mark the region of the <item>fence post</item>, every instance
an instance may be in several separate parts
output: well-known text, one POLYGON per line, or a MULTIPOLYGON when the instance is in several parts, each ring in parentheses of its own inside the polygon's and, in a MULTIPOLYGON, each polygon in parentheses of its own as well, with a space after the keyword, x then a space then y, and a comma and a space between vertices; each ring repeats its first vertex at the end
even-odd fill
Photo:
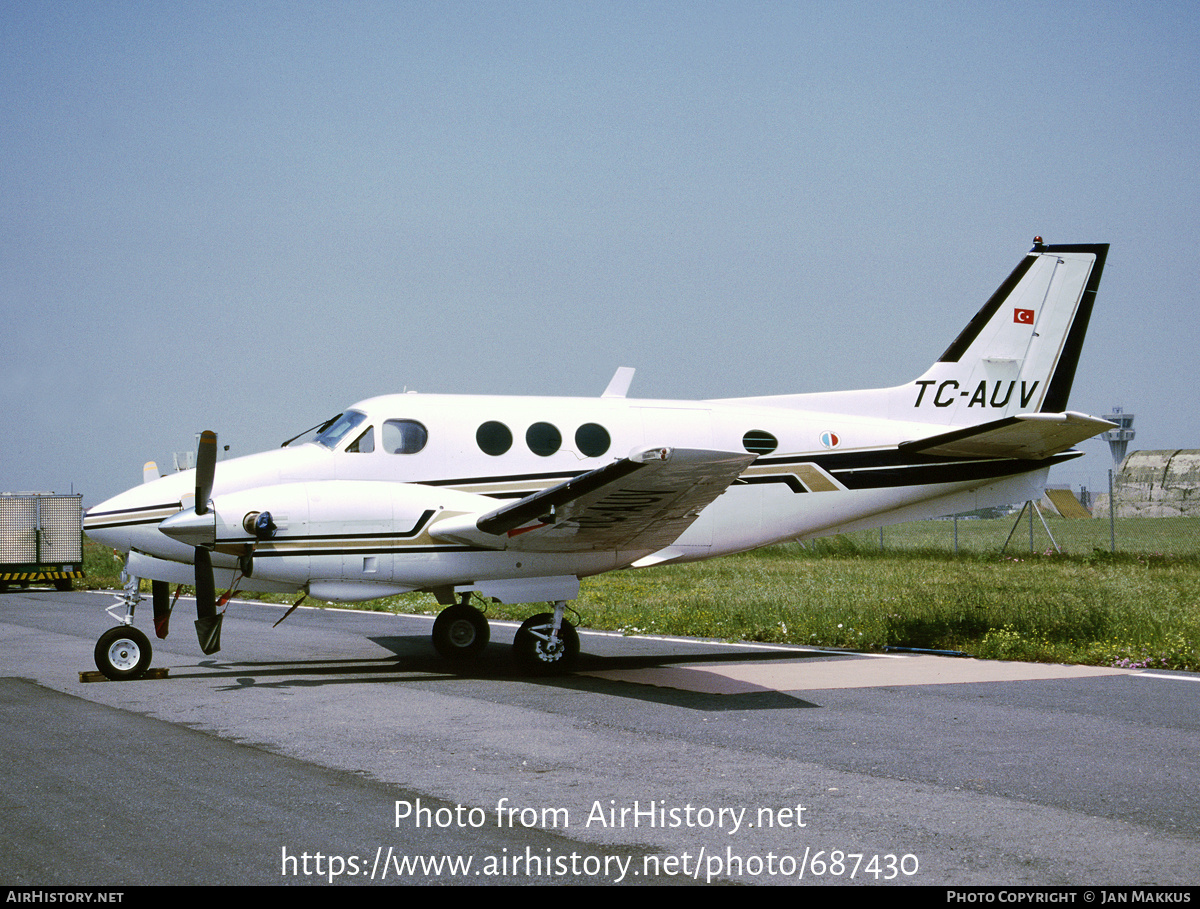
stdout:
POLYGON ((1111 467, 1108 472, 1109 496, 1110 526, 1110 550, 1115 555, 1115 517, 1114 484, 1114 474, 1111 467))

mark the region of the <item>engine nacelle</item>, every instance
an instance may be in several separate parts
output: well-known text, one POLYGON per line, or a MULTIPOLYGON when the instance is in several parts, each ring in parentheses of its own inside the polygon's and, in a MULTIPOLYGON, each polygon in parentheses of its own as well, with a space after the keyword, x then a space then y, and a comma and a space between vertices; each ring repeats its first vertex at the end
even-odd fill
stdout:
POLYGON ((412 570, 413 557, 446 549, 428 535, 430 525, 441 518, 494 509, 495 499, 450 489, 382 481, 329 480, 280 484, 216 495, 204 515, 188 509, 161 522, 162 533, 188 545, 212 548, 214 566, 239 567, 250 578, 309 588, 313 595, 323 599, 353 601, 385 596, 422 587, 429 578, 412 570), (397 556, 406 556, 404 577, 397 576, 397 556))

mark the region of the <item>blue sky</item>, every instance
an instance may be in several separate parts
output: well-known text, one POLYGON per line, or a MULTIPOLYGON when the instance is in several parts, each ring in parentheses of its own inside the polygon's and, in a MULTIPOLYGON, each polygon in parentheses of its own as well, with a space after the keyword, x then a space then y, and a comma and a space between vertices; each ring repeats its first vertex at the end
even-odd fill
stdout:
MULTIPOLYGON (((364 397, 406 388, 429 392, 600 394, 617 365, 638 367, 631 396, 702 398, 894 385, 916 377, 942 351, 1040 234, 1050 243, 1109 242, 1112 246, 1070 408, 1102 415, 1118 404, 1137 414, 1135 448, 1200 448, 1200 316, 1195 299, 1200 198, 1200 7, 1183 3, 354 3, 139 3, 5 2, 0 5, 0 298, 6 329, 0 342, 0 490, 76 490, 90 505, 140 481, 142 462, 194 447, 196 431, 214 428, 235 455, 264 449, 364 397)), ((1052 481, 1103 486, 1111 459, 1098 440, 1052 481)))

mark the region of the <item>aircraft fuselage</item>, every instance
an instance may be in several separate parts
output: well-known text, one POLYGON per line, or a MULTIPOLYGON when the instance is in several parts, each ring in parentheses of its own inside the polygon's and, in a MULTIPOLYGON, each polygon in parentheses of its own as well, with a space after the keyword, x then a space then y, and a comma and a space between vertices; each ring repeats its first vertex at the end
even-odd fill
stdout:
MULTIPOLYGON (((757 459, 655 561, 687 561, 747 550, 774 542, 960 511, 1018 500, 1036 487, 1046 462, 896 456, 896 444, 938 429, 924 423, 810 412, 774 403, 755 406, 753 400, 696 402, 608 399, 398 394, 368 399, 346 410, 356 422, 340 435, 218 463, 213 484, 215 567, 236 570, 239 551, 254 538, 240 529, 246 514, 269 511, 279 528, 273 540, 256 542, 252 573, 239 584, 246 589, 299 589, 308 585, 332 600, 366 599, 406 590, 453 587, 513 577, 588 576, 655 557, 655 552, 636 549, 573 553, 508 552, 446 543, 429 535, 440 520, 485 508, 486 500, 514 500, 613 461, 636 448, 655 445, 757 454, 757 459)), ((133 551, 148 576, 188 583, 194 540, 173 538, 159 529, 161 521, 194 505, 195 471, 183 471, 136 487, 89 511, 88 534, 121 551, 133 551), (178 564, 179 571, 167 571, 158 561, 178 564)), ((609 508, 612 521, 621 520, 620 500, 609 508)))

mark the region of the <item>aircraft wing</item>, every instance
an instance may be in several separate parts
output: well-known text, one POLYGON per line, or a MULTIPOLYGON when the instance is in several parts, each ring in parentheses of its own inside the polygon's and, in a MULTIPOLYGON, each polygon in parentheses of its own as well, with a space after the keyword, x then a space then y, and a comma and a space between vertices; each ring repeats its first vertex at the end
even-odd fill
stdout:
POLYGON ((695 521, 701 510, 717 498, 757 456, 752 454, 690 449, 651 448, 634 451, 629 456, 486 513, 461 515, 438 522, 429 531, 433 538, 497 549, 560 552, 603 550, 658 550, 671 544, 695 521))
POLYGON ((903 443, 898 446, 902 452, 968 458, 1014 458, 1028 460, 1041 460, 1068 449, 1077 443, 1116 426, 1108 421, 1072 412, 1060 413, 1028 413, 903 443))

